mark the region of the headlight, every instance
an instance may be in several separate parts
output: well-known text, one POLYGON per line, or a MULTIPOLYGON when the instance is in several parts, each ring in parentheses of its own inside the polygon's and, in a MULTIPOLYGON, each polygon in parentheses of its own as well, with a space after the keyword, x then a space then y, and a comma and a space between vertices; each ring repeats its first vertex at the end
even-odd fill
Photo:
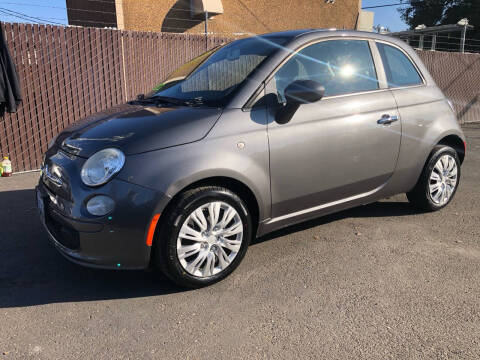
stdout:
POLYGON ((89 158, 82 167, 81 174, 81 178, 84 184, 88 186, 98 186, 104 184, 110 180, 112 176, 119 172, 122 168, 125 162, 125 156, 120 150, 113 148, 107 148, 96 153, 89 158))
POLYGON ((115 204, 114 200, 107 196, 103 195, 97 195, 92 198, 87 202, 86 207, 89 213, 93 215, 100 216, 106 215, 111 212, 114 208, 115 204))

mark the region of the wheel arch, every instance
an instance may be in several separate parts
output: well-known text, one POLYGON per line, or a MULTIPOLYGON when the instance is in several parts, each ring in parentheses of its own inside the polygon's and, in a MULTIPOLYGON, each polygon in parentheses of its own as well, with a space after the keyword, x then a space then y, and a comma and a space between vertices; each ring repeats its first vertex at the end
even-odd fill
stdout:
POLYGON ((450 134, 450 135, 445 136, 438 141, 436 145, 444 145, 452 147, 457 153, 459 157, 460 161, 460 163, 463 163, 465 155, 465 148, 466 144, 465 143, 459 136, 454 134, 450 134))
POLYGON ((259 224, 261 215, 260 203, 259 200, 252 189, 245 183, 235 178, 227 176, 211 176, 196 180, 178 190, 172 197, 166 206, 163 212, 165 213, 169 211, 171 207, 176 203, 176 201, 181 194, 186 191, 203 186, 218 186, 226 188, 236 194, 245 202, 252 217, 252 224, 254 225, 253 234, 255 234, 259 224))

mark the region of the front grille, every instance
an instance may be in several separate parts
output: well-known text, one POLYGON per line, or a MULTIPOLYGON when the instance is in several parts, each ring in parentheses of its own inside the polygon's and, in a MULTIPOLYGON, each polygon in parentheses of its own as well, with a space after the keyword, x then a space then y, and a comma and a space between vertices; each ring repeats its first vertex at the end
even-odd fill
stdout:
POLYGON ((49 230, 53 236, 59 243, 68 248, 72 250, 76 250, 80 248, 80 240, 78 231, 72 228, 65 223, 59 220, 60 219, 59 215, 55 215, 55 214, 50 208, 48 204, 45 204, 45 222, 49 230))

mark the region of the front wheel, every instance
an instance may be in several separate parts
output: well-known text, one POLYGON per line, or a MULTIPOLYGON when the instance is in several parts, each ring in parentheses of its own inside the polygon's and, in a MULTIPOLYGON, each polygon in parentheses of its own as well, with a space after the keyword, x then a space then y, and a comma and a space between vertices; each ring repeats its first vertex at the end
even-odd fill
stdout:
POLYGON ((460 161, 457 153, 453 148, 443 145, 437 145, 430 156, 414 189, 407 193, 408 200, 415 206, 425 210, 434 211, 438 210, 446 206, 453 198, 459 185, 460 177, 460 161))
POLYGON ((205 286, 217 282, 230 274, 239 264, 245 255, 252 235, 252 221, 248 209, 240 197, 226 188, 207 186, 183 192, 165 215, 165 219, 162 223, 160 233, 155 245, 155 257, 157 264, 167 277, 179 285, 194 288, 205 286))

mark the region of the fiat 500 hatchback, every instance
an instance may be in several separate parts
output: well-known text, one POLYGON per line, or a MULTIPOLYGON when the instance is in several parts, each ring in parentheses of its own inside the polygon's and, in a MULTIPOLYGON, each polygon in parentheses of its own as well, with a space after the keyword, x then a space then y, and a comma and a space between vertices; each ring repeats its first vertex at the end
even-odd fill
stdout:
POLYGON ((58 250, 70 260, 86 266, 117 269, 141 269, 155 263, 170 279, 183 286, 198 287, 213 283, 230 274, 241 263, 251 239, 288 225, 404 192, 413 205, 426 210, 440 210, 451 201, 459 185, 461 164, 465 153, 465 140, 452 108, 412 48, 400 40, 376 34, 348 31, 303 30, 275 33, 238 40, 211 50, 182 66, 150 93, 130 102, 86 118, 58 135, 47 151, 37 191, 37 201, 45 227, 58 250))

